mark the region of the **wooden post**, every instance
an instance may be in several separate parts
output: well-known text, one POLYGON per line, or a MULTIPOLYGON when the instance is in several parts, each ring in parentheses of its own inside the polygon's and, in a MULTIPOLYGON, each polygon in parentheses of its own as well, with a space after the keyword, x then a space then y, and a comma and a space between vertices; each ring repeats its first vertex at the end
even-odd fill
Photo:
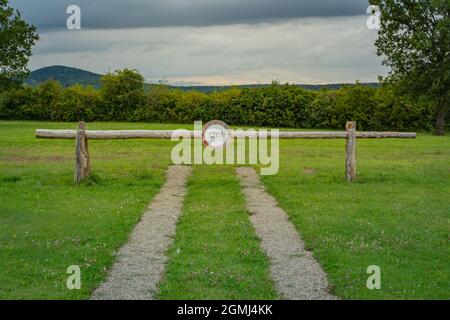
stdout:
POLYGON ((346 178, 348 182, 353 182, 356 178, 356 121, 350 121, 346 123, 346 130, 348 134, 346 145, 346 178))
POLYGON ((83 121, 79 123, 78 129, 76 135, 76 158, 75 171, 75 175, 74 179, 76 184, 80 183, 90 175, 90 164, 88 148, 88 143, 85 130, 86 126, 83 121))

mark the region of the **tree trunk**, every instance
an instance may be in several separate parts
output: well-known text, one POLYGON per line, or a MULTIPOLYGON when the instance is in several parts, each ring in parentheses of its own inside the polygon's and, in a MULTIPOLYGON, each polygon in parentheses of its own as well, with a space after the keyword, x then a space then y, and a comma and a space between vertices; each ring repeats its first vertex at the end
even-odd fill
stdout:
POLYGON ((442 106, 439 107, 436 117, 436 134, 440 136, 443 136, 445 133, 445 115, 446 111, 444 107, 442 106))

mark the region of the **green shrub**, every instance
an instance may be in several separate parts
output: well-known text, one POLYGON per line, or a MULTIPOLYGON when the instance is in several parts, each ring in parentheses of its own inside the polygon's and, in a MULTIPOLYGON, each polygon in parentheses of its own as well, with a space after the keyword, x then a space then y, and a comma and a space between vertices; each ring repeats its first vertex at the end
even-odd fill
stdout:
POLYGON ((101 82, 102 86, 100 90, 101 92, 103 116, 105 120, 113 120, 118 121, 133 120, 135 111, 142 107, 145 103, 144 78, 137 71, 125 69, 123 71, 119 70, 114 73, 109 73, 101 77, 101 82))
POLYGON ((65 90, 62 96, 62 109, 63 111, 61 120, 74 122, 77 121, 87 121, 87 122, 104 119, 104 118, 100 104, 100 93, 91 86, 86 87, 79 85, 74 85, 65 90))
POLYGON ((64 120, 62 116, 64 112, 62 104, 62 98, 63 88, 58 82, 53 80, 49 80, 39 85, 35 90, 35 102, 31 111, 31 112, 36 120, 50 120, 59 121, 64 120))
POLYGON ((45 115, 38 111, 36 105, 37 105, 36 94, 34 89, 30 87, 20 87, 18 88, 14 88, 8 91, 5 91, 0 94, 0 118, 8 120, 47 120, 49 119, 48 115, 45 115))
POLYGON ((380 88, 374 88, 358 84, 335 90, 308 91, 294 85, 282 85, 275 83, 267 87, 253 88, 240 88, 236 87, 223 91, 206 94, 196 91, 185 92, 162 85, 154 85, 145 93, 143 77, 135 71, 126 69, 102 76, 102 87, 98 90, 94 88, 77 85, 65 89, 55 81, 48 81, 34 88, 27 86, 12 88, 0 94, 0 119, 9 119, 71 121, 124 121, 188 123, 198 120, 205 122, 215 119, 219 119, 231 125, 281 127, 344 129, 346 121, 353 120, 357 121, 359 130, 395 131, 422 130, 431 130, 434 126, 434 112, 430 103, 424 100, 414 102, 392 86, 386 85, 380 88))

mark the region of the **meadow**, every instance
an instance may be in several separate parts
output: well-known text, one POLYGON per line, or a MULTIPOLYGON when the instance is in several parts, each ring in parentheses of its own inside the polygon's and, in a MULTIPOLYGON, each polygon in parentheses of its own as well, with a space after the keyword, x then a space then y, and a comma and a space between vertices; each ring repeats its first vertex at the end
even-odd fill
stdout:
MULTIPOLYGON (((450 273, 449 252, 450 230, 450 136, 439 137, 419 132, 416 140, 358 140, 358 180, 351 185, 344 180, 345 140, 297 140, 280 142, 280 170, 277 175, 262 177, 264 184, 288 215, 307 245, 328 275, 332 293, 343 299, 450 299, 450 273), (381 266, 382 284, 380 291, 366 288, 367 268, 371 265, 381 266)), ((170 156, 174 142, 149 140, 109 141, 89 141, 92 177, 79 186, 73 185, 74 141, 34 139, 35 128, 58 129, 77 128, 75 123, 16 121, 0 121, 0 299, 88 299, 92 291, 105 277, 118 249, 124 243, 148 204, 164 182, 165 171, 171 162, 170 156), (67 290, 67 267, 78 264, 82 271, 82 290, 67 290)), ((269 272, 269 263, 252 228, 233 166, 195 166, 188 183, 188 192, 174 241, 168 253, 170 258, 158 297, 162 299, 278 299, 269 272)), ((181 125, 109 122, 88 124, 88 129, 176 129, 181 125)))

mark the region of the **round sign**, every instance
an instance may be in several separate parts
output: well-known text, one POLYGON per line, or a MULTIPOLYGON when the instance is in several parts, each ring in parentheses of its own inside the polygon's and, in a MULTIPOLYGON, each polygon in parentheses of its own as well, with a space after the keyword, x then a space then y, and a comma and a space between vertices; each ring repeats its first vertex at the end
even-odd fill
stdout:
POLYGON ((213 121, 209 122, 203 127, 202 138, 205 145, 215 148, 219 148, 224 146, 228 141, 231 137, 230 129, 227 124, 223 122, 218 120, 213 121))

